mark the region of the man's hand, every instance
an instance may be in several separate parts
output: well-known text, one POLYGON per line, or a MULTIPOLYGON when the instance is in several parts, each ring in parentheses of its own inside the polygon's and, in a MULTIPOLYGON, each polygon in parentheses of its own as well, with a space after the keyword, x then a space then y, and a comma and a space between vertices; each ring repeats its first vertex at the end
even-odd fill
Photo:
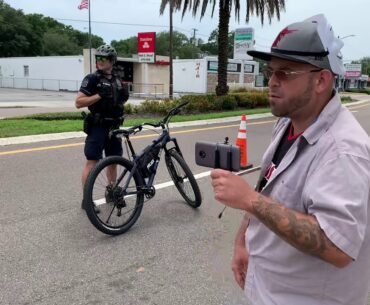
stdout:
POLYGON ((233 174, 231 172, 219 169, 216 169, 211 171, 212 185, 214 189, 214 193, 215 199, 233 208, 238 209, 249 211, 251 210, 251 201, 256 200, 259 194, 242 178, 233 174))
POLYGON ((112 86, 110 84, 106 83, 99 83, 97 86, 98 93, 101 98, 112 98, 113 96, 112 90, 112 86))
POLYGON ((249 254, 246 249, 245 247, 235 247, 234 252, 234 254, 231 265, 232 272, 233 270, 234 277, 239 286, 244 290, 245 283, 245 279, 247 271, 248 266, 249 254))

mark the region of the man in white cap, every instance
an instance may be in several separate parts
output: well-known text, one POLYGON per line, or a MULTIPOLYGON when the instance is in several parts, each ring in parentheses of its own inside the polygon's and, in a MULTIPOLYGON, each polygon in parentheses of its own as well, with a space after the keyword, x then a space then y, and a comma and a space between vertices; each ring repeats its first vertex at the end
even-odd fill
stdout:
POLYGON ((344 73, 340 50, 343 44, 335 35, 323 15, 317 15, 304 21, 291 24, 280 32, 273 44, 270 52, 248 51, 250 55, 269 62, 264 74, 269 80, 269 97, 272 113, 279 118, 274 128, 272 141, 263 157, 260 177, 255 190, 243 179, 229 172, 218 169, 212 171, 211 175, 216 199, 234 208, 245 210, 246 213, 236 238, 232 266, 235 278, 253 305, 340 305, 366 305, 370 283, 370 139, 350 112, 341 104, 339 95, 335 91, 335 77, 344 73))

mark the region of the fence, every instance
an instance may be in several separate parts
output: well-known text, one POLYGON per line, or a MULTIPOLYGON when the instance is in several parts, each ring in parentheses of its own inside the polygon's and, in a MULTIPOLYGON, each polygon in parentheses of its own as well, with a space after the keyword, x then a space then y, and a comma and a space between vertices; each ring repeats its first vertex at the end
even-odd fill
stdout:
POLYGON ((168 97, 168 92, 165 88, 165 84, 145 83, 131 83, 129 84, 130 94, 133 96, 139 97, 158 98, 168 97))
MULTIPOLYGON (((68 91, 77 92, 79 89, 82 81, 72 80, 40 79, 22 78, 8 78, 0 77, 0 87, 3 88, 28 89, 48 90, 53 91, 68 91)), ((165 88, 165 84, 145 83, 128 83, 131 96, 143 97, 156 98, 160 98, 168 96, 168 92, 165 88)))
POLYGON ((81 81, 73 80, 68 80, 46 79, 42 79, 20 78, 6 78, 0 77, 0 87, 5 88, 28 89, 48 90, 53 91, 78 91, 80 87, 81 81))

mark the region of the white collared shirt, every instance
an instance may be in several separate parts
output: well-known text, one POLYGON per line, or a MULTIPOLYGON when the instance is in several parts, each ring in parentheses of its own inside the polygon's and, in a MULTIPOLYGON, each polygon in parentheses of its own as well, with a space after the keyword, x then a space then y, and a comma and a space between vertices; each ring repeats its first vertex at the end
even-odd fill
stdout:
MULTIPOLYGON (((340 102, 340 97, 336 94, 326 106, 317 119, 296 141, 288 151, 262 191, 262 193, 287 207, 303 213, 315 216, 326 235, 335 245, 355 260, 344 268, 338 268, 316 257, 311 256, 298 250, 283 240, 255 218, 251 219, 246 240, 250 254, 245 290, 247 296, 255 305, 366 305, 370 283, 370 139, 354 117, 340 102)), ((279 120, 274 129, 273 139, 263 158, 260 180, 270 164, 277 146, 291 120, 284 118, 279 120)))

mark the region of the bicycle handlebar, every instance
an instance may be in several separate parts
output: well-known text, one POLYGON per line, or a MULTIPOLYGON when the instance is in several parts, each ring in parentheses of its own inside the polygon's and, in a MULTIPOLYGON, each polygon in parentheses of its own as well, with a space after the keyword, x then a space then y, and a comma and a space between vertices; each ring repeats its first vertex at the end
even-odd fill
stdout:
POLYGON ((181 112, 181 108, 188 104, 190 102, 184 102, 175 107, 170 110, 167 114, 160 122, 156 123, 145 123, 147 122, 132 127, 127 129, 119 129, 113 130, 109 132, 109 137, 120 135, 122 135, 126 137, 132 134, 134 134, 141 131, 144 125, 145 126, 151 126, 155 128, 160 127, 164 128, 165 125, 167 125, 173 115, 179 114, 181 112))
POLYGON ((175 107, 171 109, 168 113, 162 120, 160 123, 167 125, 170 119, 173 115, 179 114, 181 110, 180 109, 188 104, 190 102, 184 102, 175 107))

